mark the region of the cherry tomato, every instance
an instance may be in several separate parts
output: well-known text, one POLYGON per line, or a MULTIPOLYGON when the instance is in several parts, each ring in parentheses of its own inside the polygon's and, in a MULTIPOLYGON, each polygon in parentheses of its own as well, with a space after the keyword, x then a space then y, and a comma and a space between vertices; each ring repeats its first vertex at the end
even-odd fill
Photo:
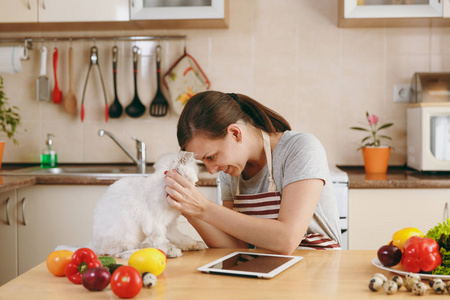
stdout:
POLYGON ((50 272, 51 273, 56 276, 65 276, 65 271, 66 267, 71 260, 72 258, 73 253, 72 251, 64 250, 57 250, 59 251, 54 251, 49 254, 46 261, 47 267, 50 272))
POLYGON ((139 293, 142 288, 143 284, 142 282, 142 278, 140 274, 134 267, 128 266, 123 266, 115 270, 112 276, 110 284, 111 288, 115 295, 121 298, 133 298, 139 293))

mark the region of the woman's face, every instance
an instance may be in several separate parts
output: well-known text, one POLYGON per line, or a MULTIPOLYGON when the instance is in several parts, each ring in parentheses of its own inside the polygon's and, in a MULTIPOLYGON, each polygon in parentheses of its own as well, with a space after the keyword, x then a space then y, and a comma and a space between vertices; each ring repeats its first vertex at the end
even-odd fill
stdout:
POLYGON ((186 146, 186 151, 193 152, 195 158, 200 160, 204 163, 210 174, 220 171, 222 171, 234 177, 239 176, 244 169, 247 161, 241 144, 233 132, 228 132, 224 138, 218 139, 212 139, 201 136, 194 137, 186 146))

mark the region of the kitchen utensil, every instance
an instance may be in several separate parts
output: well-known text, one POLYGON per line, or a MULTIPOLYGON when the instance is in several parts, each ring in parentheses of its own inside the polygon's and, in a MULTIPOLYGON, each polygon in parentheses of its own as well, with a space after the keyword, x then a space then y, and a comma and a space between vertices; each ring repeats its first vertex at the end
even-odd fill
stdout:
POLYGON ((73 89, 73 50, 71 46, 69 49, 69 90, 64 99, 64 105, 66 112, 70 113, 71 114, 75 114, 77 111, 77 103, 76 96, 73 89))
POLYGON ((54 74, 55 84, 53 92, 53 102, 56 104, 60 104, 62 101, 62 93, 58 86, 57 76, 57 72, 58 54, 58 48, 56 48, 54 49, 53 58, 53 64, 54 74))
POLYGON ((160 80, 160 71, 161 51, 161 47, 159 44, 156 48, 156 54, 157 76, 157 92, 150 106, 150 115, 152 116, 159 117, 164 116, 167 114, 168 108, 168 103, 163 94, 162 95, 160 80))
POLYGON ((140 117, 145 111, 145 107, 141 102, 138 96, 137 89, 137 70, 138 52, 139 48, 135 45, 133 48, 133 59, 134 81, 134 88, 135 92, 134 97, 131 103, 127 106, 125 110, 128 115, 134 118, 140 117))
POLYGON ((208 90, 210 86, 210 83, 207 77, 194 58, 186 52, 184 48, 184 53, 169 69, 162 78, 162 83, 167 90, 168 102, 169 100, 172 112, 180 115, 185 105, 193 95, 208 90))
POLYGON ((115 96, 113 104, 109 107, 109 117, 114 118, 119 118, 121 115, 123 110, 122 106, 119 101, 117 93, 117 85, 116 87, 117 81, 116 77, 117 73, 117 62, 118 56, 117 58, 118 52, 118 47, 114 46, 112 50, 113 54, 113 70, 114 88, 114 92, 115 96))
POLYGON ((109 121, 108 120, 108 107, 106 93, 105 87, 100 67, 98 63, 98 49, 96 46, 92 46, 90 50, 90 64, 88 70, 84 87, 82 96, 81 109, 81 120, 84 121, 85 112, 84 105, 85 96, 86 88, 88 82, 90 71, 93 65, 97 67, 99 75, 102 85, 105 103, 105 122, 109 121))
POLYGON ((41 48, 41 56, 40 75, 37 80, 37 100, 40 101, 49 101, 50 99, 50 85, 48 77, 46 76, 47 58, 47 49, 44 45, 41 48))

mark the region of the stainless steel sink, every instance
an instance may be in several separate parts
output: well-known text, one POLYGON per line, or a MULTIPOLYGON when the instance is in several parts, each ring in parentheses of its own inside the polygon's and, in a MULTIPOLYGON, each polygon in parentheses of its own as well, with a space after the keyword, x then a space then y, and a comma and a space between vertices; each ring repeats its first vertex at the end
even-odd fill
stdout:
POLYGON ((0 175, 25 175, 48 176, 56 175, 63 176, 82 176, 103 177, 148 176, 154 172, 154 168, 151 166, 147 166, 145 174, 140 173, 136 166, 98 165, 69 165, 67 166, 59 166, 61 167, 43 169, 38 166, 25 168, 9 171, 4 171, 0 172, 0 175))

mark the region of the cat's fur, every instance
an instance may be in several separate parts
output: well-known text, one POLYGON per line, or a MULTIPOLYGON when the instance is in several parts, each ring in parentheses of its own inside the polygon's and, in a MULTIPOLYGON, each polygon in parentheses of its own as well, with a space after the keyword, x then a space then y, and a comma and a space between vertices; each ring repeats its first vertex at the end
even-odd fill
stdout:
MULTIPOLYGON (((175 169, 183 176, 194 183, 198 180, 198 168, 192 153, 181 152, 176 154, 165 154, 154 164, 155 172, 148 177, 123 177, 110 186, 99 201, 94 211, 92 239, 87 246, 99 255, 108 255, 128 259, 134 251, 149 247, 161 249, 170 258, 182 256, 182 251, 201 250, 207 248, 203 242, 194 240, 178 231, 177 226, 177 220, 181 213, 167 203, 164 179, 164 171, 175 169)), ((56 249, 71 249, 66 246, 60 246, 56 249)))

